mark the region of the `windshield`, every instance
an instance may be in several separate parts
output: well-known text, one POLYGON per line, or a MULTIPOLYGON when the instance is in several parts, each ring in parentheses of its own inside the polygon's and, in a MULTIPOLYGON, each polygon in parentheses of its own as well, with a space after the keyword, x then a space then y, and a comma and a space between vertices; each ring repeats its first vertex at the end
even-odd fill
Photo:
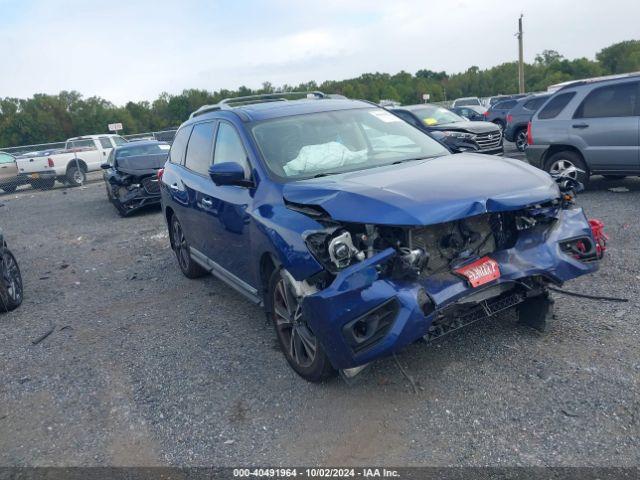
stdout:
POLYGON ((142 144, 144 145, 129 146, 121 148, 116 151, 116 159, 119 159, 137 156, 155 155, 162 154, 167 154, 170 148, 169 144, 142 144))
POLYGON ((422 122, 426 125, 433 126, 444 124, 462 122, 466 122, 466 119, 445 108, 434 106, 425 106, 419 108, 411 109, 412 113, 419 117, 422 122))
POLYGON ((255 125, 251 130, 269 169, 278 177, 286 179, 300 179, 371 168, 399 162, 445 155, 449 153, 442 145, 386 110, 378 108, 366 108, 309 114, 264 121, 255 125))

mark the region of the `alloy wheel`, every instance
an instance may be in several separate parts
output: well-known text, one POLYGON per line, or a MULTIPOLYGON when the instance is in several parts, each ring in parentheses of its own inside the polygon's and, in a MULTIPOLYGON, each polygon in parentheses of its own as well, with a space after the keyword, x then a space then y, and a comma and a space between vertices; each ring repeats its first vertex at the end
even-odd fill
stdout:
POLYGON ((517 136, 516 139, 516 146, 519 151, 524 151, 527 145, 527 135, 525 131, 520 131, 517 136))
MULTIPOLYGON (((574 163, 567 159, 557 159, 550 165, 549 169, 549 173, 554 176, 560 176, 567 170, 572 167, 575 167, 574 163)), ((565 175, 577 181, 578 175, 578 170, 574 170, 565 175)))
POLYGON ((179 263, 182 270, 188 270, 190 261, 189 254, 190 256, 188 245, 179 221, 174 220, 173 225, 173 240, 174 248, 179 263))
POLYGON ((23 292, 22 279, 16 262, 13 255, 5 252, 2 260, 3 262, 3 280, 5 284, 7 294, 10 300, 15 304, 21 303, 23 292))
POLYGON ((277 332, 290 360, 303 368, 308 368, 313 364, 318 348, 317 338, 303 320, 299 301, 283 277, 276 284, 273 301, 273 314, 277 332))

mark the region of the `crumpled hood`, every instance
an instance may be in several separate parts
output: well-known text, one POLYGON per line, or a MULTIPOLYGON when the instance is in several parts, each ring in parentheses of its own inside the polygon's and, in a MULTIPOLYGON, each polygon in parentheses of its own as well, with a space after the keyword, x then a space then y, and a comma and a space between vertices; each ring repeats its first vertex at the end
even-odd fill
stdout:
POLYGON ((159 154, 142 155, 120 158, 116 160, 117 170, 121 172, 133 175, 139 175, 153 173, 158 169, 163 168, 168 156, 167 152, 159 154))
POLYGON ((463 153, 407 163, 288 183, 283 187, 283 195, 286 201, 300 204, 321 206, 335 220, 347 222, 392 225, 425 225, 441 223, 489 212, 514 210, 530 205, 545 202, 559 197, 559 190, 555 182, 548 174, 521 161, 472 153, 463 153))

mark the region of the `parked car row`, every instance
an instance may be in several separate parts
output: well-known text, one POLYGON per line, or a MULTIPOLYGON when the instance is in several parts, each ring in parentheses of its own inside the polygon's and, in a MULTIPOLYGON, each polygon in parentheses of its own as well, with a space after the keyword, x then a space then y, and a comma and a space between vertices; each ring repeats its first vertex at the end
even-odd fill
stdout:
POLYGON ((49 189, 53 187, 56 181, 72 186, 78 186, 84 183, 88 172, 99 170, 113 148, 128 142, 118 135, 91 135, 71 138, 67 140, 63 149, 36 151, 16 156, 0 151, 0 189, 6 192, 13 192, 19 185, 31 184, 34 188, 49 189))

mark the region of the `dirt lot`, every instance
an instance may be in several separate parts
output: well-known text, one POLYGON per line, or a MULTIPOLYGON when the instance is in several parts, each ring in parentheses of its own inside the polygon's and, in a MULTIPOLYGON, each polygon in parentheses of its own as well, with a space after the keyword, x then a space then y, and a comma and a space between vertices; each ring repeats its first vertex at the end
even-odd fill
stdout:
POLYGON ((577 292, 628 297, 630 303, 618 304, 557 296, 557 318, 544 335, 518 325, 509 316, 475 325, 431 345, 415 344, 397 357, 419 386, 417 395, 391 359, 380 361, 365 372, 354 386, 337 379, 321 386, 308 384, 294 374, 277 348, 272 327, 266 324, 261 310, 213 277, 193 281, 182 277, 171 251, 162 217, 156 209, 122 220, 106 199, 103 183, 95 182, 81 188, 0 195, 0 225, 23 270, 26 301, 17 311, 0 316, 0 465, 258 465, 291 464, 484 465, 637 465, 640 460, 640 247, 640 178, 609 182, 596 178, 591 189, 579 198, 589 215, 604 220, 611 238, 609 255, 598 274, 569 283, 566 288, 577 292), (53 327, 53 333, 36 346, 31 342, 53 327), (626 187, 627 192, 610 192, 609 187, 626 187))

